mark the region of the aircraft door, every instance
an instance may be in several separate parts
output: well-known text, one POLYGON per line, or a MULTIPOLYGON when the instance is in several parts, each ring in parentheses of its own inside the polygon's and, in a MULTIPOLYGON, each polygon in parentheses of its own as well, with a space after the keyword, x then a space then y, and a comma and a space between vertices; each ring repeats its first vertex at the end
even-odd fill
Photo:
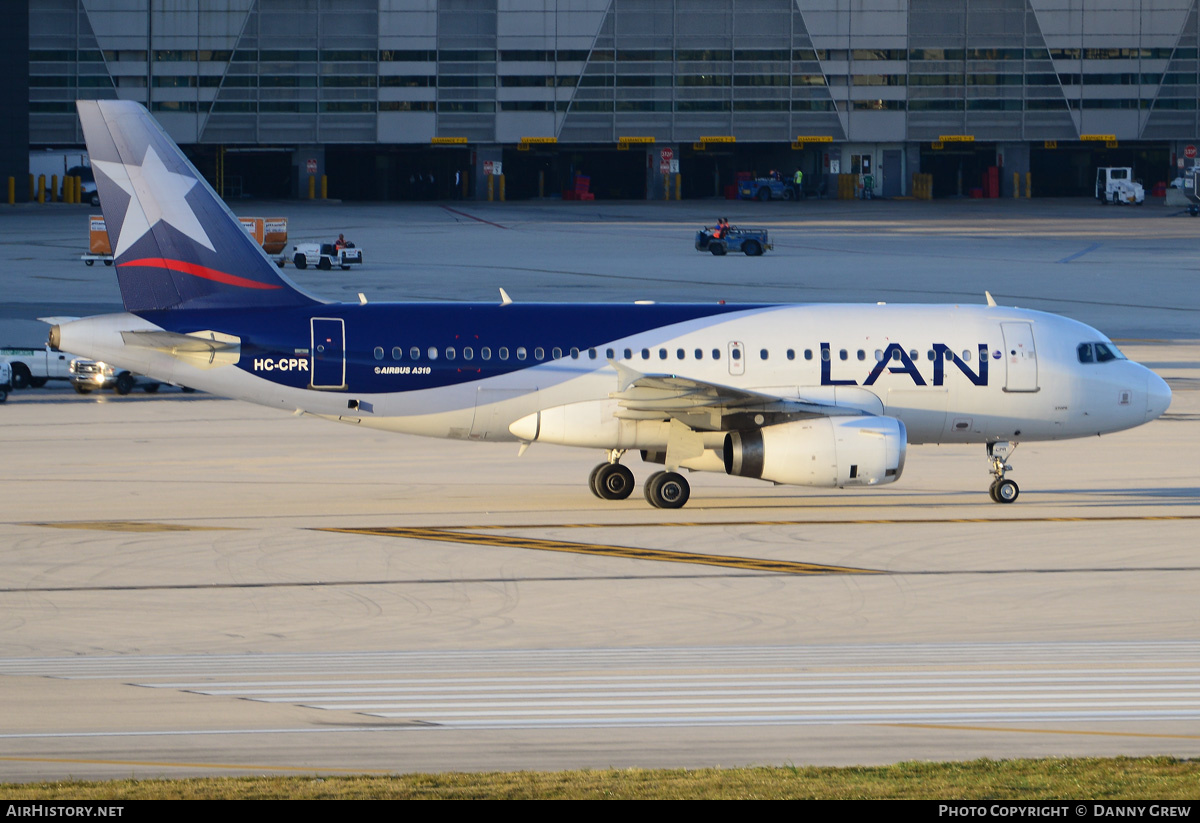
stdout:
POLYGON ((1035 392, 1039 390, 1038 381, 1037 359, 1031 324, 1025 322, 1001 323, 1005 348, 1004 352, 1007 371, 1004 390, 1010 392, 1035 392))
POLYGON ((732 341, 728 343, 728 355, 729 373, 732 375, 743 375, 745 372, 745 352, 743 343, 738 341, 732 341))
POLYGON ((338 389, 345 388, 345 338, 344 323, 343 319, 325 318, 311 318, 311 347, 310 351, 311 363, 311 387, 317 389, 338 389))

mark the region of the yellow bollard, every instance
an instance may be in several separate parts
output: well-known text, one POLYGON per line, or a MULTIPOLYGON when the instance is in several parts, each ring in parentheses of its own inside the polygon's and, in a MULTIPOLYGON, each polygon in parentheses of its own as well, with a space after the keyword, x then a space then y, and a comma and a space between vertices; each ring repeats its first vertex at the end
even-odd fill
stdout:
POLYGON ((487 174, 487 198, 488 202, 493 202, 494 198, 494 181, 495 175, 491 174, 487 174))
POLYGON ((1032 181, 1032 173, 1027 171, 1026 176, 1026 186, 1025 195, 1027 199, 1031 198, 1032 181))
POLYGON ((676 172, 675 177, 675 198, 677 201, 681 199, 681 174, 676 172))
POLYGON ((15 177, 11 176, 8 179, 8 205, 15 205, 15 177))
POLYGON ((315 199, 315 175, 309 175, 308 182, 308 199, 312 200, 315 199))
POLYGON ((45 175, 39 175, 37 181, 37 202, 42 205, 45 201, 45 190, 46 182, 45 175))
POLYGON ((501 174, 499 177, 499 198, 500 202, 505 202, 505 175, 501 174))
POLYGON ((328 186, 327 175, 321 175, 321 199, 324 200, 328 198, 328 186))

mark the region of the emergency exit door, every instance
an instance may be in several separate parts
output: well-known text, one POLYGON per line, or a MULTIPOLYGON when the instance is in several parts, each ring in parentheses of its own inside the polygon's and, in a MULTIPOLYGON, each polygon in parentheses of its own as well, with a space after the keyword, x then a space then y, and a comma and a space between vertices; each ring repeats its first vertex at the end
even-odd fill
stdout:
POLYGON ((338 389, 345 387, 345 340, 344 323, 343 319, 323 318, 311 318, 311 388, 338 389))

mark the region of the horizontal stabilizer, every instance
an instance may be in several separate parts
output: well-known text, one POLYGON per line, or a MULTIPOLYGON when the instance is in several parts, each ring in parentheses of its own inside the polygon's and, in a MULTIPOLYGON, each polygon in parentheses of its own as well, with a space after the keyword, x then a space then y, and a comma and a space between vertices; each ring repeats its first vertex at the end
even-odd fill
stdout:
POLYGON ((185 334, 162 331, 125 331, 121 333, 126 346, 152 349, 160 351, 198 368, 207 369, 236 364, 240 358, 240 337, 207 330, 185 334))

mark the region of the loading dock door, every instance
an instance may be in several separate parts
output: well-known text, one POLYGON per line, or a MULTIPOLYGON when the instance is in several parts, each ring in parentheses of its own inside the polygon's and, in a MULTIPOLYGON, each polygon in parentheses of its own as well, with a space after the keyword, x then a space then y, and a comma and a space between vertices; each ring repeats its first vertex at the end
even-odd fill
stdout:
POLYGON ((311 318, 311 388, 336 389, 345 388, 345 344, 344 323, 343 319, 321 318, 311 318))
POLYGON ((1031 323, 1001 323, 1005 346, 1005 360, 1007 368, 1005 391, 1014 392, 1038 392, 1037 360, 1031 323))

